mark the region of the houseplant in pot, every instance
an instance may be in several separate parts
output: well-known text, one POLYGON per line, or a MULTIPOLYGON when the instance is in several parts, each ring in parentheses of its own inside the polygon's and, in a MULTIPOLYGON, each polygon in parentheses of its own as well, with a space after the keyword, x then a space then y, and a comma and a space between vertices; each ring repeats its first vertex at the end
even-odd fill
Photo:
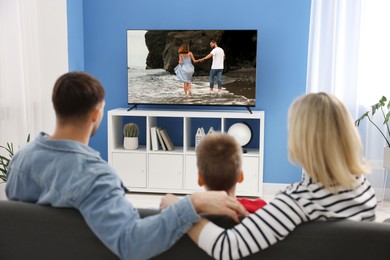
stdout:
POLYGON ((123 132, 124 136, 124 140, 123 145, 124 143, 124 148, 130 150, 134 150, 138 148, 138 125, 134 123, 128 123, 124 125, 123 132))
POLYGON ((14 151, 13 144, 8 142, 6 146, 0 146, 0 149, 5 151, 6 154, 3 156, 4 155, 0 155, 0 183, 4 183, 7 181, 8 173, 8 167, 9 163, 12 158, 14 154, 14 151))
MULTIPOLYGON (((5 147, 0 145, 0 151, 3 153, 0 153, 0 199, 5 199, 5 184, 7 180, 8 176, 8 166, 14 154, 14 150, 13 143, 7 143, 5 147)), ((30 142, 30 134, 29 134, 26 142, 30 142)))
POLYGON ((384 149, 383 168, 390 168, 390 129, 389 125, 390 111, 390 100, 388 100, 384 95, 379 101, 379 102, 371 106, 371 110, 367 111, 356 120, 355 123, 356 126, 359 126, 361 121, 366 118, 368 119, 370 123, 372 123, 375 127, 380 133, 384 139, 386 143, 386 145, 384 149), (374 114, 379 111, 383 118, 383 125, 385 126, 385 130, 382 130, 372 119, 374 115, 374 114))

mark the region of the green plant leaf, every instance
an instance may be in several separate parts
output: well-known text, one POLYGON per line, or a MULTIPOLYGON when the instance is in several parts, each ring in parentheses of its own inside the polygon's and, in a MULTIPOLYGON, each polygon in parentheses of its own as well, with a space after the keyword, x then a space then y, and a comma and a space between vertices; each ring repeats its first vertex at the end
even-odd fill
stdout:
POLYGON ((381 102, 381 106, 384 106, 387 100, 388 99, 384 96, 383 95, 379 102, 380 104, 381 102))
MULTIPOLYGON (((8 166, 11 160, 14 155, 14 148, 13 143, 7 143, 6 146, 1 146, 0 144, 0 148, 5 150, 8 154, 8 158, 4 156, 0 155, 0 179, 4 182, 6 182, 8 175, 8 166)), ((28 143, 30 140, 30 134, 28 134, 27 141, 28 143)))
POLYGON ((361 122, 364 118, 367 118, 374 126, 380 133, 383 137, 389 148, 390 146, 390 128, 389 124, 390 114, 390 101, 387 102, 387 98, 385 96, 381 96, 383 97, 375 104, 371 106, 371 109, 363 114, 355 121, 355 126, 359 126, 361 122), (386 131, 382 131, 382 130, 370 117, 369 113, 371 112, 371 115, 374 116, 374 115, 379 109, 384 119, 383 124, 386 127, 386 131))
POLYGON ((390 116, 390 112, 389 110, 385 116, 385 119, 383 123, 383 124, 387 124, 389 120, 390 116))
POLYGON ((355 121, 355 125, 358 126, 360 125, 360 123, 364 118, 369 116, 369 111, 366 112, 362 115, 355 121))
POLYGON ((14 153, 13 144, 12 143, 7 143, 8 150, 7 148, 7 150, 12 157, 14 153))
POLYGON ((373 116, 380 107, 380 103, 378 103, 372 106, 371 107, 371 113, 373 116))

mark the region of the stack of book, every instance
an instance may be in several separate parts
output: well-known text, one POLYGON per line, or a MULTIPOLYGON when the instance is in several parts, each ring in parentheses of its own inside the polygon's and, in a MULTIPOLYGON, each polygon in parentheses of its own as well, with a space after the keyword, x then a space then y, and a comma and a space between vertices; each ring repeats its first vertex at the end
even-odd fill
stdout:
POLYGON ((158 127, 152 127, 150 128, 151 134, 151 140, 152 150, 156 151, 157 150, 166 150, 170 151, 174 150, 175 147, 170 137, 165 129, 158 127))

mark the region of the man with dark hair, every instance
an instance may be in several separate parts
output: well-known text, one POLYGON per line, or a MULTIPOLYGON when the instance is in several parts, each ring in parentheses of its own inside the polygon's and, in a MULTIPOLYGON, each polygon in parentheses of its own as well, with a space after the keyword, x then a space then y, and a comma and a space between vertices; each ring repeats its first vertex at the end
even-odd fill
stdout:
POLYGON ((212 58, 212 63, 210 73, 210 92, 213 93, 214 84, 214 80, 216 76, 217 78, 218 90, 218 94, 221 94, 222 88, 222 74, 224 67, 225 54, 223 49, 216 44, 218 43, 214 40, 213 39, 210 43, 210 48, 211 46, 212 50, 208 55, 201 59, 199 60, 203 61, 212 58))
POLYGON ((52 100, 56 115, 56 126, 53 134, 40 133, 34 141, 29 143, 15 154, 9 166, 9 177, 7 183, 6 192, 9 199, 59 207, 70 207, 78 209, 91 229, 103 243, 122 259, 146 259, 156 255, 167 249, 178 239, 195 223, 200 219, 198 212, 213 214, 226 214, 238 220, 237 212, 245 214, 244 210, 235 200, 230 198, 224 193, 195 193, 185 197, 172 206, 165 209, 161 214, 140 220, 138 212, 125 197, 125 193, 120 179, 111 167, 100 157, 98 152, 88 146, 90 138, 97 130, 103 117, 105 91, 100 82, 89 74, 81 72, 71 72, 63 75, 56 81, 52 95, 52 100))

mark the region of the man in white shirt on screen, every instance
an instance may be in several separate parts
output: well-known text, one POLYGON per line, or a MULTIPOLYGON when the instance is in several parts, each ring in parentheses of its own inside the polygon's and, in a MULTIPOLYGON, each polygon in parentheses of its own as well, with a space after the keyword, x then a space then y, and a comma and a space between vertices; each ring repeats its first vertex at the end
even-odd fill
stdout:
POLYGON ((214 81, 215 77, 217 77, 218 89, 218 94, 221 94, 222 88, 222 73, 224 68, 224 64, 225 54, 223 49, 218 46, 215 40, 210 41, 210 47, 213 48, 211 52, 205 57, 200 61, 203 61, 212 58, 212 64, 210 72, 210 93, 214 93, 213 89, 214 87, 214 81))

